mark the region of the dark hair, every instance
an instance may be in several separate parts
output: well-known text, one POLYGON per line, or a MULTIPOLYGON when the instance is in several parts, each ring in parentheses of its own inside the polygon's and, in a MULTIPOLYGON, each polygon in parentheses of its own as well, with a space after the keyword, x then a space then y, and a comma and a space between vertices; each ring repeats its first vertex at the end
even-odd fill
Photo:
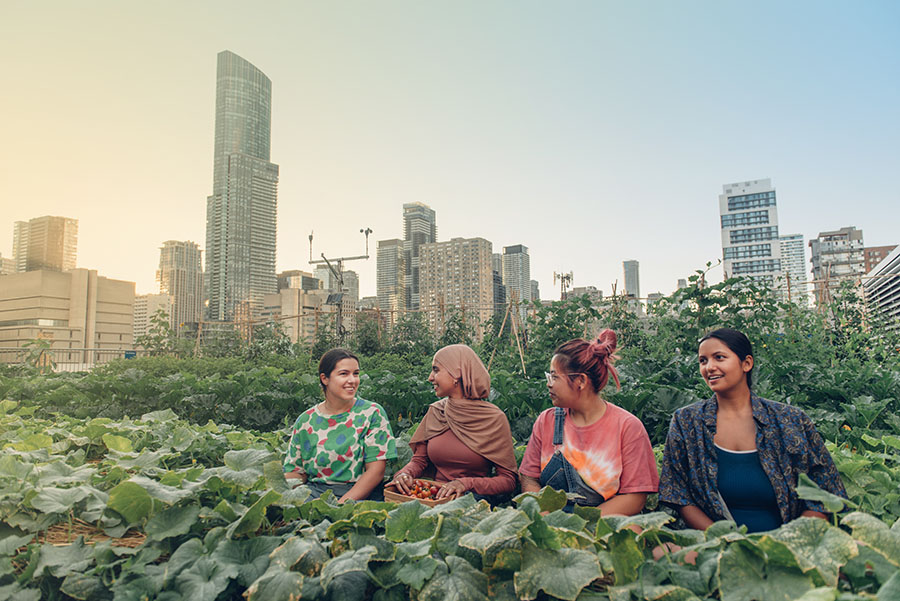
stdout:
MULTIPOLYGON (((324 353, 320 360, 318 368, 318 372, 320 376, 323 374, 327 377, 333 372, 338 362, 344 359, 354 359, 359 363, 358 357, 348 350, 343 348, 335 348, 324 353)), ((319 381, 324 392, 325 386, 320 377, 319 381)))
MULTIPOLYGON (((731 351, 735 353, 742 363, 748 356, 753 357, 751 341, 742 332, 729 328, 720 328, 709 332, 700 339, 698 345, 709 339, 714 338, 724 343, 731 351)), ((752 370, 746 373, 746 377, 748 388, 752 387, 752 370)))
POLYGON ((562 344, 555 350, 554 355, 557 359, 560 367, 568 373, 582 373, 586 375, 595 391, 599 392, 607 383, 611 374, 619 388, 619 379, 612 362, 617 358, 614 353, 618 341, 615 332, 609 329, 605 329, 598 334, 596 339, 590 342, 581 338, 571 340, 562 344))

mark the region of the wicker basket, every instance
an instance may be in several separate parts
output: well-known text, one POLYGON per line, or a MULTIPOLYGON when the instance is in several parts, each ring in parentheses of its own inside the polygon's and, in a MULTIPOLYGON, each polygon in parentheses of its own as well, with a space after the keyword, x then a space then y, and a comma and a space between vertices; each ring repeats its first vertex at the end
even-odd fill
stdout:
MULTIPOLYGON (((399 492, 394 485, 389 484, 384 487, 384 497, 386 501, 400 503, 407 502, 411 500, 415 500, 429 507, 432 507, 449 502, 451 498, 445 498, 440 500, 430 499, 423 499, 411 496, 405 495, 399 492)), ((422 478, 417 478, 417 480, 440 486, 442 483, 422 478)))

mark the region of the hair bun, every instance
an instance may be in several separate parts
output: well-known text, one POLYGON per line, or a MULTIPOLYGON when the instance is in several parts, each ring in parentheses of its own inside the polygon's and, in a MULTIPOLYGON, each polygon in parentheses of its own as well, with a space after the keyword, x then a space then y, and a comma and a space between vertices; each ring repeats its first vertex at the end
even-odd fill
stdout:
POLYGON ((598 334, 597 339, 590 343, 590 349, 592 353, 606 357, 612 355, 616 349, 617 343, 617 337, 614 331, 610 329, 604 329, 598 334))

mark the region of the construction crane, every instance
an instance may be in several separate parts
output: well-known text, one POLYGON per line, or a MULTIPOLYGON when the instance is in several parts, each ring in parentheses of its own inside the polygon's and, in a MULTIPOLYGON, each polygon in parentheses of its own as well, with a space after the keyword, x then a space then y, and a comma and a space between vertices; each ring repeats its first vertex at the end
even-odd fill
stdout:
POLYGON ((310 250, 309 265, 326 265, 337 283, 338 292, 329 294, 325 304, 336 305, 336 317, 335 322, 336 332, 339 342, 343 342, 346 331, 343 325, 342 305, 343 297, 344 274, 343 266, 345 262, 370 259, 368 243, 369 235, 374 231, 366 226, 358 231, 365 236, 365 254, 354 256, 327 258, 324 253, 320 253, 321 259, 313 259, 313 231, 309 236, 309 244, 310 250))

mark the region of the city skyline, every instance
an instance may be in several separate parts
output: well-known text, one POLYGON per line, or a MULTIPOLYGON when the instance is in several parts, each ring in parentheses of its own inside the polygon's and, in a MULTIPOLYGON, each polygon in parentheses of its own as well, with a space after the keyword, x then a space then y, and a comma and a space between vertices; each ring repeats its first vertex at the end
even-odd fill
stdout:
MULTIPOLYGON (((277 270, 309 269, 307 234, 316 230, 316 255, 357 255, 365 248, 359 228, 372 227, 372 241, 403 237, 396 215, 403 204, 422 201, 438 213, 442 239, 483 236, 497 249, 520 242, 530 248, 532 277, 554 298, 553 271, 574 272, 574 286, 594 286, 608 294, 614 280, 622 289, 621 262, 632 257, 640 262, 643 293, 673 291, 677 281, 721 256, 715 204, 721 182, 770 178, 778 190, 780 229, 813 237, 851 224, 865 230, 867 246, 894 245, 900 206, 890 178, 896 163, 898 81, 887 76, 900 61, 896 35, 900 8, 884 1, 851 7, 837 4, 685 7, 650 3, 616 6, 571 2, 548 6, 526 3, 368 6, 357 2, 341 7, 300 4, 256 13, 210 9, 210 4, 133 6, 102 1, 87 7, 9 2, 0 7, 0 48, 12 57, 10 76, 17 84, 0 101, 5 114, 17 116, 4 125, 0 205, 7 224, 0 228, 0 254, 12 256, 12 223, 43 215, 67 215, 79 221, 78 264, 112 278, 135 281, 139 293, 153 292, 159 245, 166 240, 204 240, 205 200, 210 192, 208 158, 213 149, 216 53, 228 49, 261 68, 273 82, 272 155, 280 165, 277 270)), ((375 295, 375 252, 369 262, 357 262, 362 296, 375 295)))

